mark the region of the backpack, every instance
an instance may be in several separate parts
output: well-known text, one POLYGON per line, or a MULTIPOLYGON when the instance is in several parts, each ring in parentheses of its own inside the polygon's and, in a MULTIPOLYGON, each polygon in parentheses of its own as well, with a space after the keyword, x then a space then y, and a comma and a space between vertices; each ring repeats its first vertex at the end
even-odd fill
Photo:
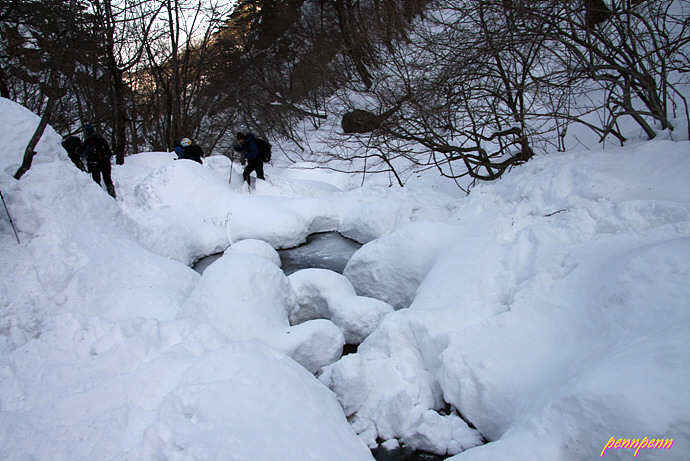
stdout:
POLYGON ((184 158, 196 161, 202 164, 201 158, 203 154, 201 147, 196 144, 191 145, 183 148, 184 158))
POLYGON ((87 156, 87 161, 90 163, 97 163, 105 161, 110 161, 112 154, 105 140, 99 135, 97 134, 89 137, 85 142, 85 149, 87 156))
POLYGON ((71 161, 81 170, 85 170, 81 157, 81 153, 83 152, 83 146, 81 140, 76 136, 69 136, 62 141, 62 147, 66 150, 71 161))
POLYGON ((262 162, 266 163, 270 162, 271 158, 271 144, 264 140, 263 139, 255 138, 254 141, 257 147, 258 153, 258 158, 262 160, 262 162))
POLYGON ((69 136, 62 141, 62 147, 67 151, 70 156, 78 155, 83 150, 83 146, 81 140, 76 136, 69 136))

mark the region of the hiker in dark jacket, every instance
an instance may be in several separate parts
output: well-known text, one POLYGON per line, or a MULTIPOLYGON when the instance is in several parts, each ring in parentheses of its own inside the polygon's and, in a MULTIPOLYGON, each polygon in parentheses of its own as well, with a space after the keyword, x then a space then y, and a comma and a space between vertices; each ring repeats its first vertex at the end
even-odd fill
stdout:
POLYGON ((250 174, 252 171, 256 171, 257 178, 264 180, 263 162, 259 157, 259 152, 255 140, 255 136, 251 133, 245 134, 239 131, 236 136, 238 143, 234 146, 234 150, 243 154, 247 161, 247 165, 243 172, 243 178, 250 186, 250 174))
POLYGON ((188 138, 183 138, 180 143, 183 149, 183 158, 192 160, 197 162, 203 164, 202 160, 203 154, 201 147, 194 143, 188 138))
POLYGON ((82 171, 86 171, 81 155, 83 151, 83 145, 80 139, 76 136, 72 136, 64 137, 62 143, 62 147, 67 151, 69 159, 74 163, 74 165, 82 171))
POLYGON ((112 153, 107 143, 103 137, 96 133, 93 125, 87 124, 84 128, 85 138, 83 155, 86 159, 88 171, 96 182, 100 185, 102 176, 109 194, 116 199, 115 189, 111 177, 111 159, 112 153))

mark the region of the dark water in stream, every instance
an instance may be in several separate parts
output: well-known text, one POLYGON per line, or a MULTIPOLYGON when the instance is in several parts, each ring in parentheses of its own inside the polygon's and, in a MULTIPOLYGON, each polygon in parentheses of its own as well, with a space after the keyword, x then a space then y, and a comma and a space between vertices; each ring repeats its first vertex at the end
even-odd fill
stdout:
POLYGON ((441 461, 447 458, 440 456, 434 454, 416 451, 407 447, 402 447, 391 450, 381 447, 379 447, 372 450, 372 454, 377 461, 441 461))
POLYGON ((342 273, 350 258, 362 245, 350 239, 346 238, 335 232, 328 232, 309 235, 305 244, 291 249, 279 250, 283 271, 288 275, 298 270, 308 268, 315 268, 328 269, 340 273, 342 273))
MULTIPOLYGON (((328 269, 336 272, 342 273, 352 255, 362 246, 358 242, 345 238, 335 231, 310 235, 305 243, 295 248, 278 250, 281 261, 282 269, 286 275, 305 268, 315 268, 328 269)), ((407 447, 400 447, 390 451, 380 446, 372 450, 372 454, 377 461, 440 461, 446 458, 444 457, 413 450, 407 447)), ((197 272, 201 273, 223 254, 219 253, 200 259, 193 267, 197 272)), ((356 352, 356 346, 351 346, 346 352, 356 352)))
MULTIPOLYGON (((336 232, 327 232, 309 235, 305 243, 295 248, 278 250, 283 271, 287 276, 300 269, 311 268, 320 268, 342 273, 351 256, 362 246, 358 243, 345 237, 336 232)), ((193 265, 194 270, 201 273, 223 254, 219 253, 202 258, 193 265)))

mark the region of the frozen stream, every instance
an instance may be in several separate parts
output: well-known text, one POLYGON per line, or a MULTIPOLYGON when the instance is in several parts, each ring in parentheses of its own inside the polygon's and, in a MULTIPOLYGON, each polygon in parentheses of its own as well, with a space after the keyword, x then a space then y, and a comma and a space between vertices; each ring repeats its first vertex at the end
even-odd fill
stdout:
MULTIPOLYGON (((356 242, 342 236, 336 232, 311 234, 305 243, 297 247, 278 251, 280 256, 282 269, 286 275, 305 268, 320 268, 342 273, 350 258, 361 246, 356 242)), ((371 452, 377 461, 442 461, 445 457, 417 451, 405 447, 389 450, 379 446, 371 452)), ((224 253, 219 253, 200 259, 193 267, 197 272, 201 273, 224 253)))
MULTIPOLYGON (((309 235, 306 242, 298 247, 278 251, 284 273, 288 275, 298 270, 308 268, 320 268, 342 273, 351 256, 362 246, 354 241, 346 238, 335 232, 327 232, 309 235)), ((211 264, 223 254, 219 253, 201 259, 192 267, 200 274, 211 264)))

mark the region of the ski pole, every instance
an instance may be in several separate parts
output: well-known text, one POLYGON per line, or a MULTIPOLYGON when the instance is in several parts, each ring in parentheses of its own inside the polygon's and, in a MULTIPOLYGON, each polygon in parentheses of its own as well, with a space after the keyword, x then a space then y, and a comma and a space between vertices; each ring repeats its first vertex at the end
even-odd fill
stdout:
POLYGON ((2 201, 8 217, 10 223, 13 229, 16 238, 18 243, 20 243, 20 241, 15 227, 10 214, 7 206, 1 191, 0 189, 0 198, 2 201))
POLYGON ((234 158, 234 154, 230 157, 231 161, 231 165, 230 174, 229 183, 232 184, 232 178, 233 168, 234 158))

